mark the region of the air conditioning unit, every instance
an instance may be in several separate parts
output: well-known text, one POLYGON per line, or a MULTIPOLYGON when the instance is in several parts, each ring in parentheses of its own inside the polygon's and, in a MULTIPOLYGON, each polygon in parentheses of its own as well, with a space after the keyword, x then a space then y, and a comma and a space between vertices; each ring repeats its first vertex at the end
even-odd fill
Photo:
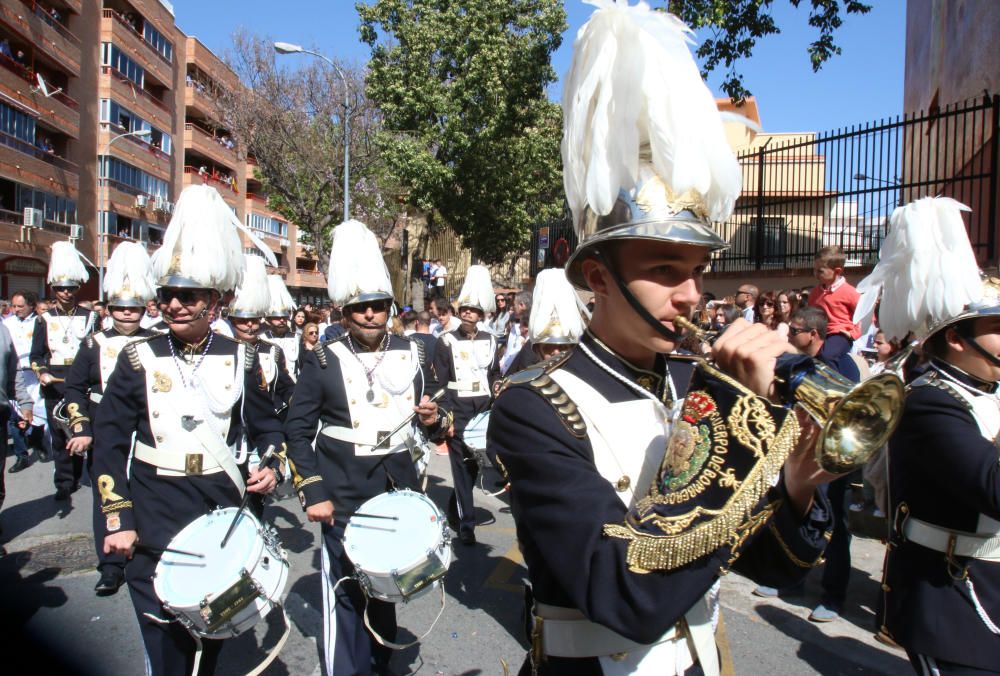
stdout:
POLYGON ((23 210, 23 222, 26 227, 43 228, 43 212, 38 209, 28 207, 23 210))
POLYGON ((166 211, 167 200, 162 196, 158 194, 155 198, 154 209, 158 211, 166 211))
POLYGON ((83 226, 80 224, 70 224, 70 239, 74 240, 78 240, 82 239, 83 235, 83 226))
POLYGON ((167 201, 165 205, 165 212, 170 215, 173 211, 174 207, 174 203, 169 201, 167 201))
POLYGON ((290 246, 290 242, 288 239, 284 238, 280 238, 279 241, 279 245, 283 248, 287 248, 290 246))
POLYGON ((144 194, 141 194, 136 197, 135 204, 136 209, 145 209, 147 206, 149 200, 148 196, 144 194))

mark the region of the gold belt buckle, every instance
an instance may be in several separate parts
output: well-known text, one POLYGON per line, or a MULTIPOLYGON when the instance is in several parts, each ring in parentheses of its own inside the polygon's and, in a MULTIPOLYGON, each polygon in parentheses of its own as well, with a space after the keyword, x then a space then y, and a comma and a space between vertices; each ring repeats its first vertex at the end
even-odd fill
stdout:
POLYGON ((472 385, 472 391, 475 392, 479 392, 480 390, 480 383, 479 381, 475 381, 472 385))
POLYGON ((68 358, 64 359, 64 366, 71 366, 74 362, 74 358, 68 358))
POLYGON ((185 457, 185 475, 201 475, 203 471, 203 454, 199 453, 188 453, 185 457))
POLYGON ((544 619, 536 615, 534 617, 534 626, 532 627, 531 642, 531 661, 534 668, 541 664, 544 658, 543 631, 544 619))

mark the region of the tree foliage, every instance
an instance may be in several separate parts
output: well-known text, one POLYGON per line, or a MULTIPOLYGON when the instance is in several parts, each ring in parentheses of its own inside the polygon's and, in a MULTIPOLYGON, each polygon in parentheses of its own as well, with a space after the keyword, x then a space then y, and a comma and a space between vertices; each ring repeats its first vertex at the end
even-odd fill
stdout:
POLYGON ((308 55, 285 56, 279 67, 270 40, 243 31, 234 35, 232 51, 227 60, 244 85, 233 91, 217 91, 216 100, 224 125, 230 130, 239 148, 256 159, 256 177, 262 183, 269 207, 298 225, 301 242, 315 246, 322 271, 327 267, 330 230, 343 220, 344 120, 345 83, 349 99, 350 142, 351 216, 366 223, 385 242, 395 225, 397 189, 387 175, 373 140, 381 124, 380 115, 364 94, 363 74, 339 63, 348 80, 346 84, 326 62, 308 55))
MULTIPOLYGON (((781 32, 771 14, 772 0, 666 0, 667 8, 695 29, 709 28, 713 36, 699 44, 697 52, 703 63, 702 75, 706 77, 721 65, 726 69, 726 75, 721 87, 733 100, 742 100, 752 93, 744 86, 742 74, 736 69, 736 61, 750 56, 758 40, 764 37, 781 32)), ((814 72, 820 70, 825 62, 833 56, 841 54, 841 49, 834 41, 834 32, 842 26, 842 14, 867 14, 872 6, 858 0, 805 0, 810 9, 808 23, 818 31, 818 37, 809 45, 808 52, 814 72)), ((796 9, 802 4, 803 0, 787 0, 796 9)))
POLYGON ((561 0, 375 0, 371 5, 358 3, 362 39, 371 49, 366 93, 382 113, 384 126, 376 138, 386 164, 406 190, 408 203, 450 226, 477 257, 487 262, 498 262, 526 247, 532 224, 559 215, 563 205, 560 161, 561 111, 546 97, 546 86, 556 80, 549 60, 567 24, 561 0))

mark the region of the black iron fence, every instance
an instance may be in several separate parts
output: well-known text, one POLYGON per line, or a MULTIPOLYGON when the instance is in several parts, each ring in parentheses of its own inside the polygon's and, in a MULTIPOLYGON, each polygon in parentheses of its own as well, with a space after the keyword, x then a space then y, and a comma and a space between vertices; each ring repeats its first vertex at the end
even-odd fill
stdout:
POLYGON ((974 249, 981 262, 996 261, 997 194, 1000 97, 993 96, 824 133, 782 134, 759 134, 754 147, 737 155, 743 172, 743 191, 731 218, 719 228, 731 247, 717 255, 711 270, 717 273, 810 268, 816 251, 824 245, 838 245, 845 250, 850 268, 874 264, 893 209, 920 197, 945 195, 956 199, 973 208, 967 220, 974 249))

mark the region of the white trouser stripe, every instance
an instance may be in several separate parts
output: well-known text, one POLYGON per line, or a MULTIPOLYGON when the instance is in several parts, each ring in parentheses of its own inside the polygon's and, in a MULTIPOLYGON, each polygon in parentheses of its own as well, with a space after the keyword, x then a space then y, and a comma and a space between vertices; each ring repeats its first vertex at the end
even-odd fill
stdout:
POLYGON ((323 583, 324 636, 324 653, 326 665, 326 675, 331 676, 334 672, 334 658, 336 635, 335 601, 334 592, 336 585, 331 584, 329 556, 326 545, 321 540, 322 557, 321 555, 323 583))

